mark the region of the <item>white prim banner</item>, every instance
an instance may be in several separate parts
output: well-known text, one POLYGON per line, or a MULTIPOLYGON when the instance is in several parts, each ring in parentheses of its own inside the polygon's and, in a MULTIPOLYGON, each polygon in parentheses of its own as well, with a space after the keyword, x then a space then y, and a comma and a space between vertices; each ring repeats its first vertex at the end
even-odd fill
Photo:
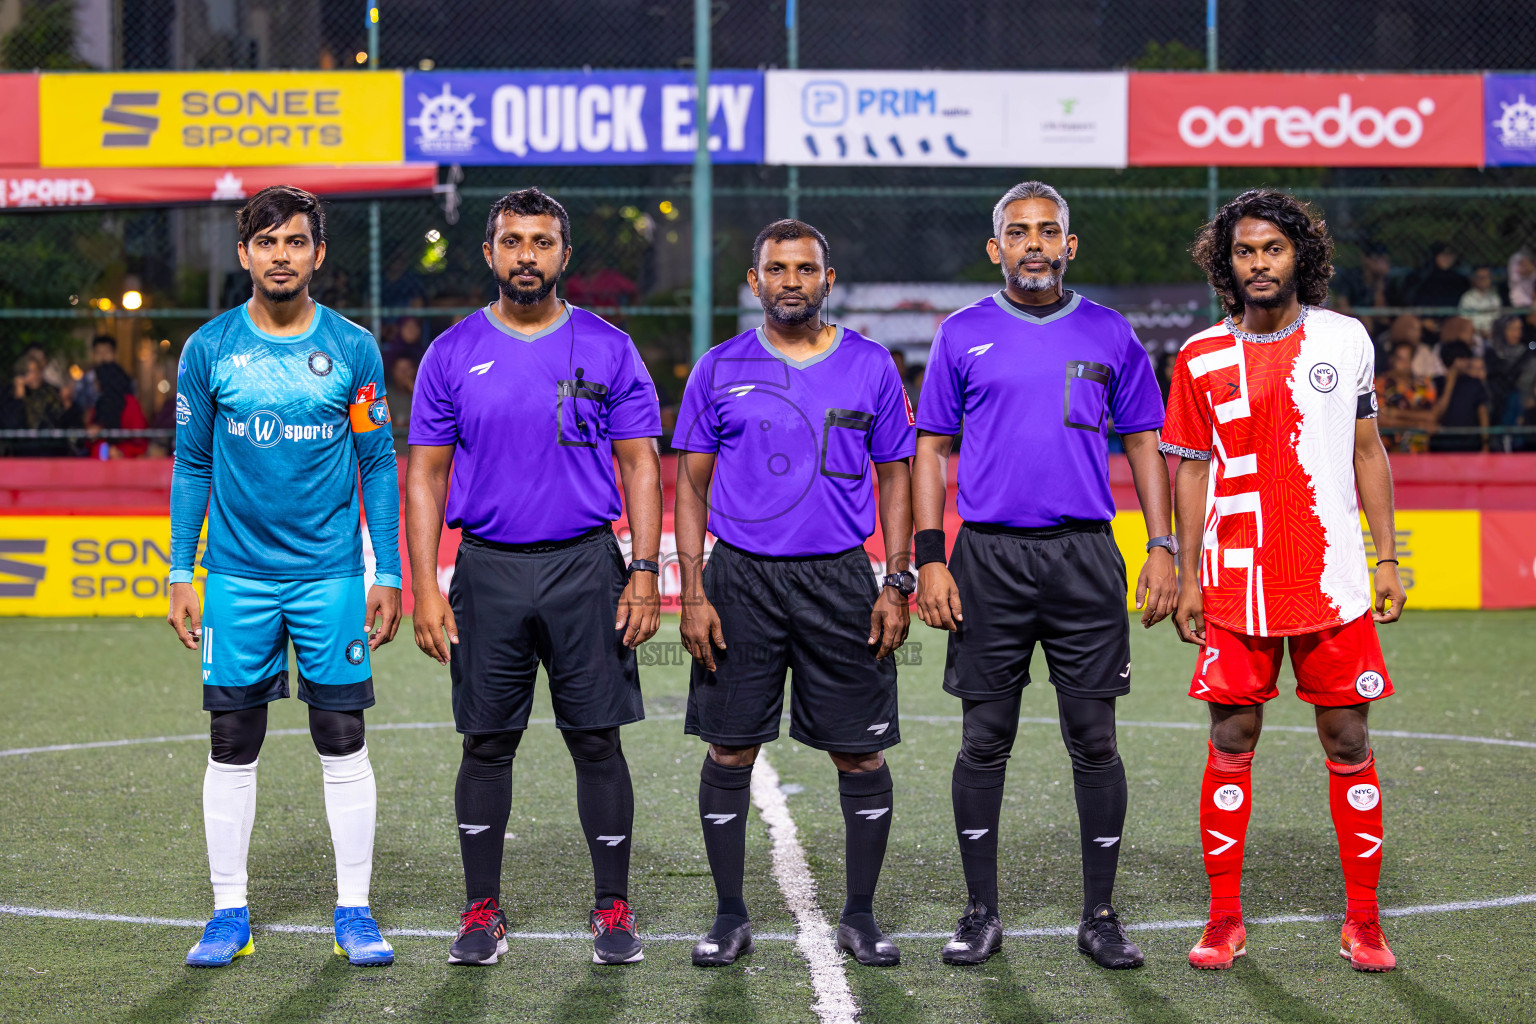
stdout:
POLYGON ((1127 162, 1127 75, 1122 72, 1003 72, 807 71, 769 70, 765 76, 765 158, 771 164, 820 165, 1082 167, 1125 167, 1127 162))

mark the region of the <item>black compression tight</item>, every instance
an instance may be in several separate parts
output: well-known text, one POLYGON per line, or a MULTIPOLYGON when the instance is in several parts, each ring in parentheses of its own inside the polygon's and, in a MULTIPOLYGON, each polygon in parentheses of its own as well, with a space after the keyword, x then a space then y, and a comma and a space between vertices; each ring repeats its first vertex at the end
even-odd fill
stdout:
MULTIPOLYGON (((1057 691, 1061 733, 1075 772, 1095 772, 1110 769, 1119 763, 1115 729, 1115 698, 1074 698, 1057 691)), ((982 771, 1004 769, 1016 738, 1022 691, 1013 697, 990 701, 963 700, 962 746, 958 760, 971 768, 982 771)))
MULTIPOLYGON (((246 709, 212 713, 210 725, 211 755, 214 761, 222 764, 247 765, 257 760, 267 732, 268 705, 246 709)), ((365 739, 364 711, 335 711, 309 706, 309 728, 317 753, 327 756, 341 756, 354 753, 363 747, 365 739)))

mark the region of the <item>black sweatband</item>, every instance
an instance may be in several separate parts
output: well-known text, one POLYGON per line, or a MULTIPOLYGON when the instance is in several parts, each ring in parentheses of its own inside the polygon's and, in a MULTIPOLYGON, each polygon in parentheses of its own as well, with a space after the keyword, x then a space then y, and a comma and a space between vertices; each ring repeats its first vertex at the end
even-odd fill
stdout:
POLYGON ((915 536, 914 555, 916 565, 920 567, 931 562, 945 563, 946 559, 945 548, 945 535, 943 529, 918 530, 915 536))
POLYGON ((1396 559, 1378 559, 1375 564, 1379 566, 1383 564, 1389 564, 1398 565, 1400 562, 1396 559))

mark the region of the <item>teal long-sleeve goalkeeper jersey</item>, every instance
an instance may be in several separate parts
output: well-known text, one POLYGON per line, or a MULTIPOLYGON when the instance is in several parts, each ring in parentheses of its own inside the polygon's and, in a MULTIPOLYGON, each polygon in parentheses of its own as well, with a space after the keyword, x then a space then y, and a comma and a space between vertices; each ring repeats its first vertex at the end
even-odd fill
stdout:
POLYGON ((363 573, 358 476, 380 586, 401 586, 398 546, 399 491, 381 357, 371 333, 316 302, 311 323, 304 333, 291 337, 273 336, 256 328, 244 304, 201 327, 186 343, 178 369, 176 458, 171 492, 172 548, 171 582, 190 582, 204 510, 208 518, 207 546, 201 563, 207 571, 249 578, 290 581, 346 577, 363 573))

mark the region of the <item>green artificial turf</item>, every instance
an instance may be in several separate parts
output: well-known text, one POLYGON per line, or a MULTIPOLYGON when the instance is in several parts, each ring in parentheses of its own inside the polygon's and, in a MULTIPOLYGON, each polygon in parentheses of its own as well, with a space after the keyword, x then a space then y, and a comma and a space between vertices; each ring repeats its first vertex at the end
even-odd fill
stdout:
MULTIPOLYGON (((182 966, 194 927, 0 915, 0 1021, 730 1021, 815 1021, 810 973, 791 941, 769 940, 733 968, 693 969, 687 939, 648 939, 643 964, 596 969, 584 939, 517 939, 496 968, 448 968, 446 938, 397 936, 394 967, 358 970, 333 957, 327 935, 258 930, 255 954, 220 972, 182 966)), ((884 970, 845 966, 865 1021, 1434 1022, 1532 1020, 1528 958, 1536 954, 1536 904, 1398 916, 1384 925, 1402 966, 1390 975, 1356 975, 1338 955, 1336 921, 1250 925, 1248 957, 1229 973, 1193 973, 1183 959, 1199 928, 1135 929, 1149 962, 1137 972, 1098 971, 1061 935, 1012 938, 986 966, 957 970, 939 962, 942 938, 902 938, 903 964, 884 970)), ((199 738, 0 757, 0 905, 199 921, 210 911, 199 797, 207 742, 199 738)), ((1535 894, 1536 748, 1377 735, 1386 820, 1381 903, 1391 909, 1535 894)), ((204 733, 196 655, 180 650, 165 624, 141 620, 8 620, 0 628, 0 749, 204 733)), ((450 930, 463 897, 451 796, 459 746, 449 720, 447 672, 414 650, 407 630, 374 657, 378 706, 367 714, 381 798, 372 906, 385 928, 450 930)), ((1203 708, 1185 696, 1196 653, 1165 627, 1133 633, 1134 693, 1120 701, 1120 743, 1132 791, 1115 903, 1131 925, 1201 918, 1206 894, 1194 807, 1204 758, 1203 708)), ((1374 729, 1536 742, 1536 612, 1411 613, 1381 634, 1398 695, 1374 706, 1374 729)), ((958 703, 939 689, 945 638, 914 621, 911 653, 901 671, 903 743, 888 752, 897 788, 891 844, 875 909, 888 933, 947 933, 965 902, 949 804, 949 774, 959 739, 958 703)), ((641 673, 650 720, 624 730, 637 800, 631 892, 643 935, 692 936, 708 926, 714 898, 699 834, 695 793, 703 744, 681 732, 688 673, 675 648, 654 647, 641 673)), ((1249 918, 1341 913, 1343 896, 1320 747, 1309 730, 1311 712, 1282 687, 1257 757, 1245 890, 1249 918)), ((514 932, 581 933, 591 898, 590 867, 575 815, 572 768, 542 692, 517 760, 503 897, 514 932)), ((1074 925, 1081 892, 1070 770, 1054 723, 1025 721, 1011 762, 1001 835, 1001 894, 1008 929, 1046 929, 1074 925)), ((270 736, 261 756, 257 820, 250 861, 252 915, 257 924, 328 926, 335 889, 317 758, 303 733, 270 736)), ((824 914, 834 919, 842 900, 842 824, 830 760, 786 738, 766 749, 786 788, 824 914)), ((745 894, 760 933, 792 934, 795 924, 773 879, 767 830, 752 813, 745 894)), ((1040 656, 1022 715, 1049 720, 1055 707, 1040 656)), ((302 704, 274 705, 272 729, 303 729, 302 704)), ((666 619, 656 643, 676 643, 676 619, 666 619)))

